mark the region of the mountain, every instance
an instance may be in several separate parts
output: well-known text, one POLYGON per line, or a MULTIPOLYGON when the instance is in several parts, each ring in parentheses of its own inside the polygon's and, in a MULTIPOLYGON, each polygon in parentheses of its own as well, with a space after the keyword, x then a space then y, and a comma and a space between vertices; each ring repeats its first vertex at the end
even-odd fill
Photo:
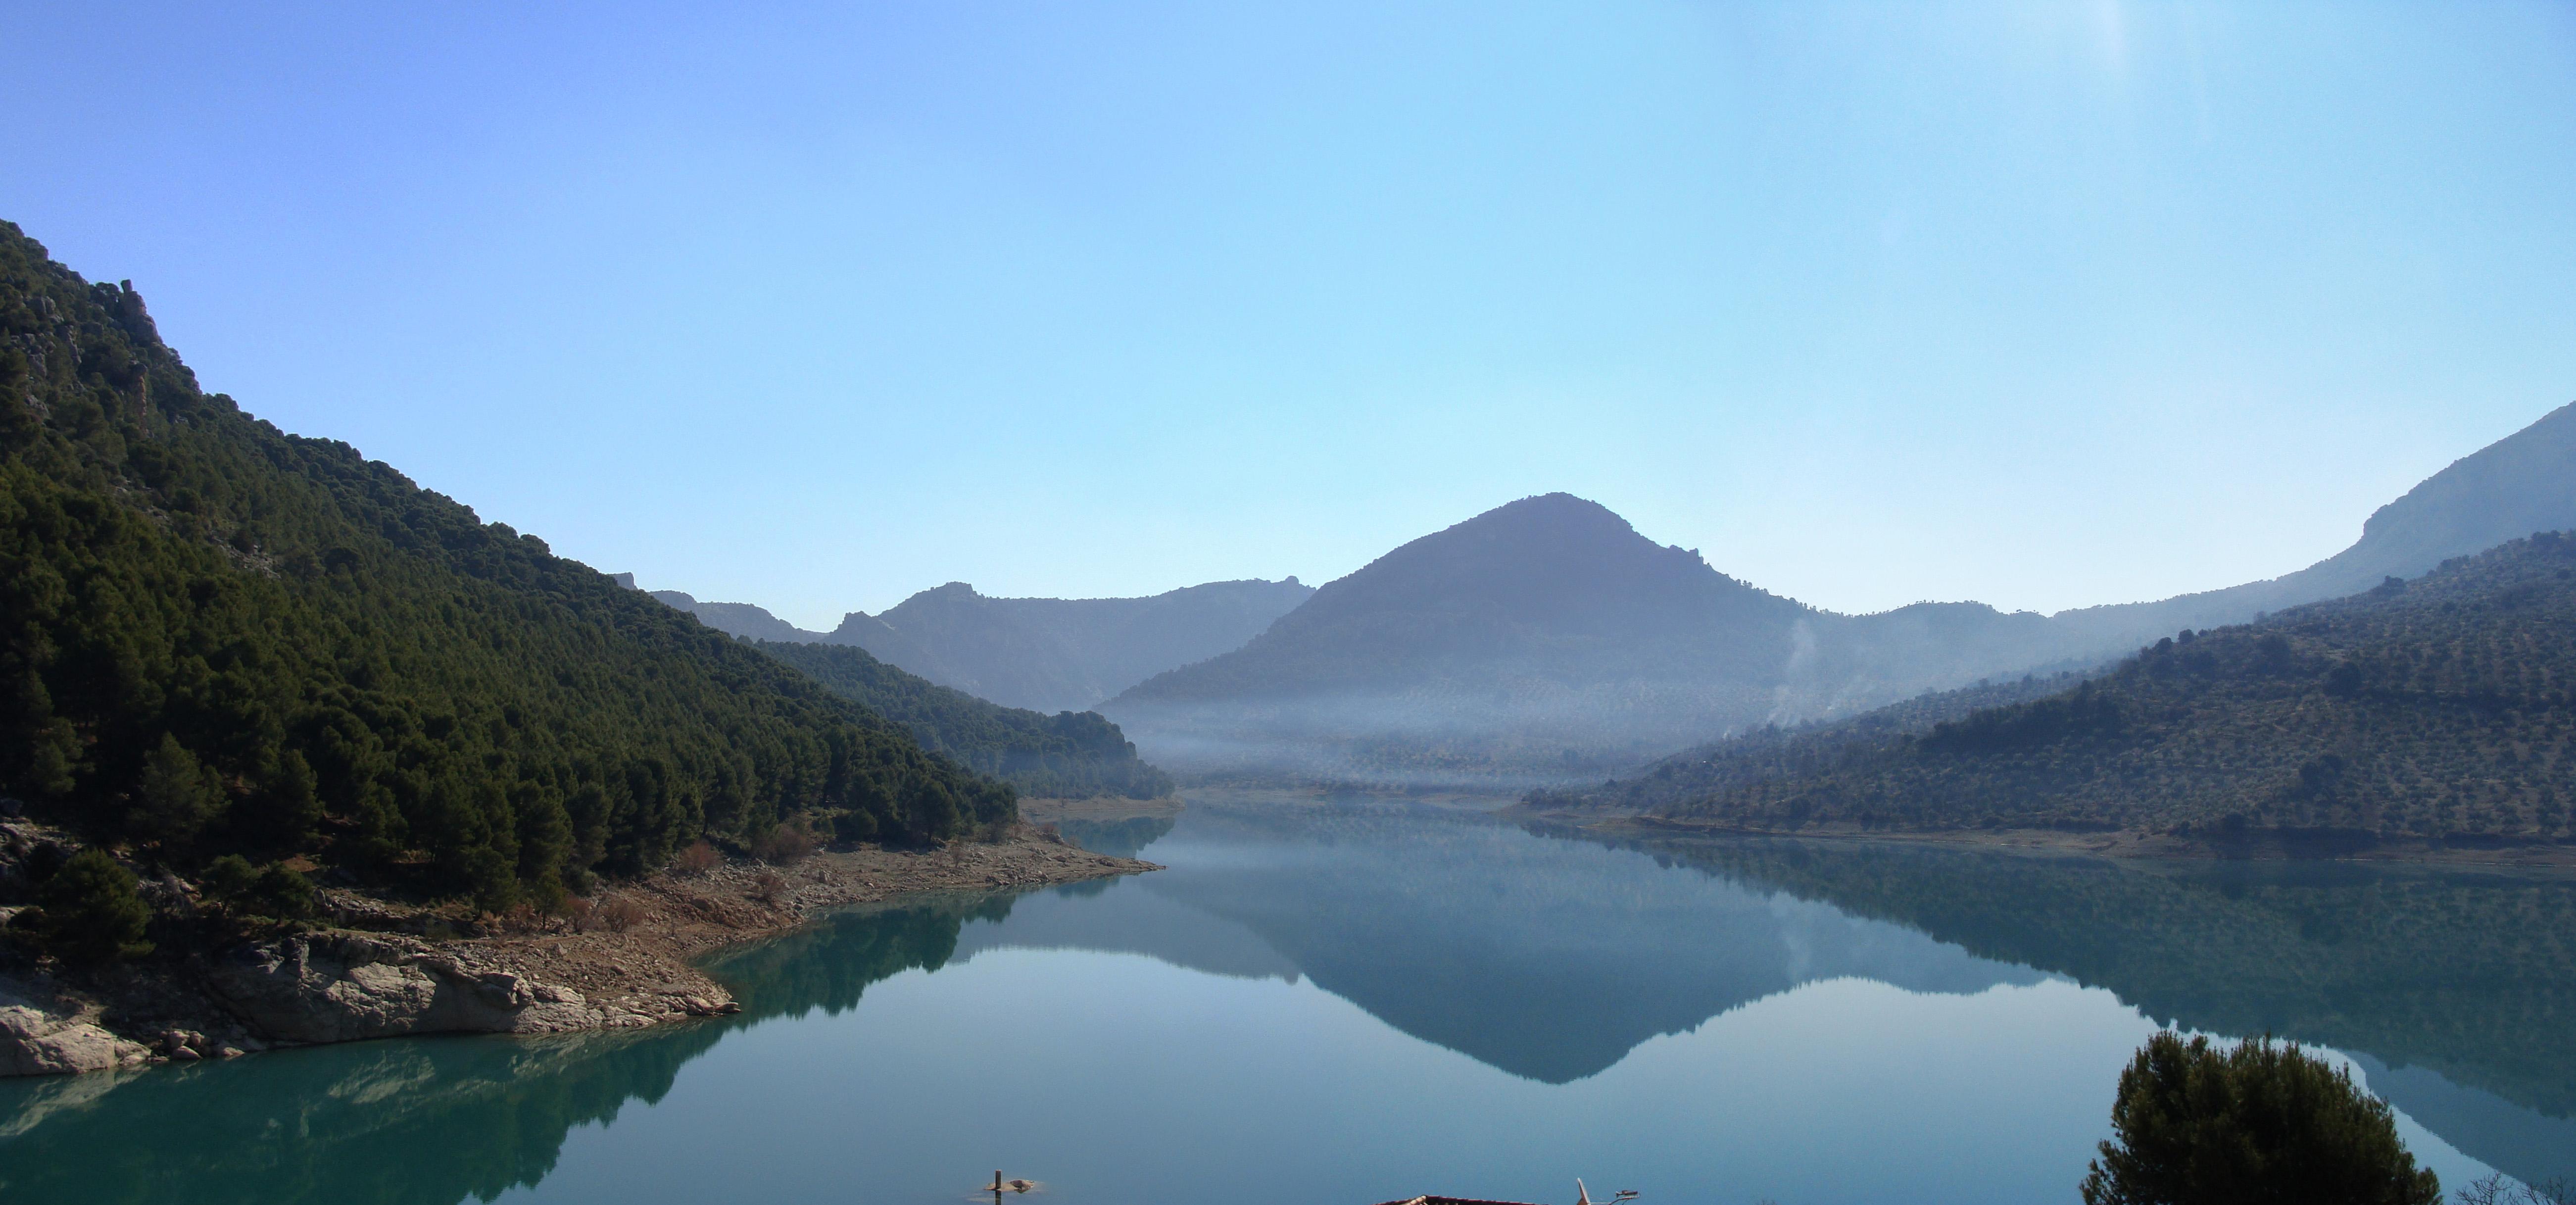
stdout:
POLYGON ((2576 836, 2569 812, 2576 785, 2576 539, 2544 532, 2348 598, 2275 612, 2258 622, 2165 638, 2107 673, 2046 697, 1976 709, 1923 727, 1847 725, 1801 747, 1761 737, 1725 743, 1658 767, 1638 784, 1597 793, 1688 823, 1769 830, 2026 828, 2123 829, 2225 840, 2561 842, 2576 836))
MULTIPOLYGON (((797 628, 756 605, 740 603, 700 602, 682 591, 651 591, 650 596, 669 606, 696 616, 701 623, 728 634, 757 641, 810 642, 826 639, 823 635, 797 628)), ((631 575, 618 575, 627 579, 631 586, 631 575)))
POLYGON ((405 478, 343 444, 288 435, 208 393, 163 343, 132 286, 86 283, 11 225, 0 224, 0 789, 93 842, 128 842, 143 859, 187 869, 232 851, 265 860, 298 856, 358 876, 504 908, 523 898, 545 903, 599 874, 637 874, 700 836, 743 842, 783 822, 811 820, 853 838, 923 841, 965 834, 1014 816, 1013 791, 924 749, 909 732, 766 656, 405 478))
POLYGON ((978 771, 1004 780, 1028 796, 1063 798, 1122 797, 1153 800, 1170 796, 1175 788, 1170 776, 1142 761, 1117 726, 1095 712, 1064 712, 1052 715, 1001 706, 889 666, 860 648, 810 643, 761 642, 756 646, 834 691, 908 728, 924 745, 978 771))
POLYGON ((1103 706, 1157 762, 1197 777, 1479 788, 1559 787, 1633 772, 1672 751, 1755 728, 1851 717, 1905 699, 1990 681, 2084 673, 2173 631, 2248 622, 2262 613, 2341 596, 2542 530, 2576 526, 2576 406, 2567 406, 2444 470, 2371 516, 2359 541, 2333 558, 2277 579, 2166 600, 2037 615, 1968 602, 1922 603, 1872 615, 1839 615, 1770 595, 1709 568, 1693 554, 1655 545, 1599 505, 1561 494, 1523 500, 1402 547, 1321 592, 1241 650, 1148 679, 1103 706))
POLYGON ((1048 712, 1085 710, 1154 674, 1229 652, 1305 601, 1315 591, 1291 577, 1282 581, 1246 580, 1203 584, 1142 598, 1095 599, 989 598, 962 582, 918 593, 880 616, 853 612, 830 634, 795 629, 759 607, 736 603, 701 603, 675 590, 654 595, 715 628, 754 639, 854 646, 908 672, 1006 706, 1048 712))
POLYGON ((2057 656, 2125 652, 2176 630, 2245 622, 2261 612, 2344 596, 2371 588, 2388 577, 2413 578, 2451 558, 2476 553, 2534 532, 2576 529, 2576 402, 2547 414, 2520 431, 2455 462, 2367 518, 2360 539, 2337 555, 2284 577, 2154 602, 2085 608, 2052 615, 2057 656))
POLYGON ((2576 404, 2570 404, 2441 471, 2368 517, 2359 541, 2331 558, 2282 577, 2157 601, 2073 609, 2045 617, 2029 612, 2006 614, 1977 603, 1923 604, 1841 622, 1790 670, 1780 715, 1790 718, 1842 715, 1925 690, 1943 690, 1985 677, 2051 674, 2118 658, 2173 632, 2246 622, 2265 612, 2356 594, 2389 577, 2417 577, 2448 559, 2473 554, 2536 532, 2576 528, 2576 404))
POLYGON ((1718 573, 1692 551, 1654 544, 1605 507, 1563 493, 1523 499, 1404 545, 1321 590, 1237 651, 1149 678, 1103 706, 1157 761, 1203 773, 1350 779, 1396 783, 1589 775, 1648 757, 1699 736, 1760 718, 1774 706, 1783 667, 1818 612, 1718 573))

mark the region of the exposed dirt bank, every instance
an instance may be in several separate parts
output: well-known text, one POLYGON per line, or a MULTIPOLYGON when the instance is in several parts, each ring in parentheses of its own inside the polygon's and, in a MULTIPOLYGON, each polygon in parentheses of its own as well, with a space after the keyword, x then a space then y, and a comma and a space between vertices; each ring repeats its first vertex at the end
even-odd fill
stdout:
POLYGON ((1381 791, 1303 786, 1216 785, 1182 788, 1187 800, 1243 806, 1328 807, 1345 800, 1360 799, 1389 803, 1401 803, 1461 811, 1493 813, 1515 807, 1519 801, 1519 795, 1456 790, 1426 791, 1381 791))
POLYGON ((2110 831, 2089 832, 2042 829, 1899 831, 1841 826, 1817 826, 1791 830, 1703 824, 1649 816, 1603 816, 1577 813, 1524 812, 1526 820, 1604 836, 1663 837, 1759 836, 1819 840, 1857 840, 2086 853, 2117 858, 2221 860, 2336 860, 2549 869, 2576 869, 2576 846, 2557 844, 2415 840, 2336 832, 2281 832, 2257 830, 2238 836, 2110 831))
POLYGON ((1183 799, 1176 795, 1148 800, 1113 797, 1074 799, 1050 798, 1024 798, 1019 801, 1023 819, 1033 824, 1046 824, 1061 820, 1115 820, 1142 817, 1175 817, 1186 807, 1183 799))
MULTIPOLYGON (((225 1057, 281 1046, 438 1032, 546 1033, 635 1027, 739 1011, 726 989, 691 964, 707 952, 795 927, 823 910, 917 893, 1021 889, 1159 869, 1155 864, 1097 854, 1063 843, 1046 829, 1023 826, 1005 841, 924 852, 864 848, 816 853, 782 867, 738 859, 699 872, 671 871, 594 896, 582 918, 533 918, 519 925, 467 922, 460 937, 444 914, 339 891, 327 892, 330 926, 175 958, 164 956, 96 971, 56 976, 24 963, 0 972, 0 1075, 49 1074, 225 1057)), ((164 878, 155 906, 182 909, 194 906, 185 884, 164 878)))

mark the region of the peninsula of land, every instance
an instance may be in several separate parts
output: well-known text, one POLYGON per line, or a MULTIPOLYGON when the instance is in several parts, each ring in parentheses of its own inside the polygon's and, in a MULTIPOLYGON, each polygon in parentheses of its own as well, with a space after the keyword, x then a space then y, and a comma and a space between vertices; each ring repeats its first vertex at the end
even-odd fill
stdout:
MULTIPOLYGON (((288 926, 218 950, 176 952, 72 972, 0 971, 0 1076, 75 1073, 224 1058, 280 1047, 453 1032, 538 1034, 646 1026, 739 1012, 728 989, 693 964, 704 954, 787 931, 828 910, 926 894, 1010 891, 1160 869, 1152 863, 1092 853, 1064 842, 1048 827, 1021 825, 997 841, 918 851, 865 847, 821 851, 776 865, 747 857, 691 867, 690 860, 600 893, 567 915, 471 916, 461 906, 405 904, 338 888, 322 891, 318 923, 288 926)), ((196 886, 169 876, 147 882, 146 898, 173 922, 185 923, 212 906, 196 886)), ((7 869, 61 848, 63 836, 40 825, 0 823, 7 869)))

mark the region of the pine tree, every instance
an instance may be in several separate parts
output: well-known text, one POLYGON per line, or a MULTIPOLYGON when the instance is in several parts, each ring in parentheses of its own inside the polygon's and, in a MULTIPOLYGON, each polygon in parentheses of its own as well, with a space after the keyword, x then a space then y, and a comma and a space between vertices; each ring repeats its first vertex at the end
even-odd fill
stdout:
POLYGON ((138 894, 136 877, 103 851, 92 849, 77 853, 39 887, 37 931, 46 949, 69 963, 94 963, 149 953, 153 946, 142 939, 151 913, 138 894))
POLYGON ((215 815, 221 802, 221 791, 211 772, 172 735, 164 731, 155 749, 147 755, 127 823, 136 836, 171 846, 184 846, 193 841, 215 815))
POLYGON ((2438 1205, 2443 1196, 2435 1173, 2418 1167, 2397 1136, 2389 1107, 2353 1083, 2349 1073, 2290 1045, 2252 1037, 2227 1050, 2167 1030, 2150 1039, 2123 1073, 2112 1117, 2116 1140, 2104 1142, 2080 1189, 2085 1205, 2212 1205, 2248 1201, 2325 1205, 2438 1205))

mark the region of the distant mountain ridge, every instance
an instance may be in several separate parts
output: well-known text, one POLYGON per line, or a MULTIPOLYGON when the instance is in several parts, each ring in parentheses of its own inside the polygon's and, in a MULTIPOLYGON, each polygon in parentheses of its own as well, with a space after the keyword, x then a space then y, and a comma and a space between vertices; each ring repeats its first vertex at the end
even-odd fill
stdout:
POLYGON ((2359 541, 2335 557, 2278 579, 2156 602, 2080 609, 2047 616, 1968 603, 1924 603, 1872 615, 1839 615, 1767 593, 1708 567, 1695 554, 1654 544, 1604 507, 1563 494, 1524 499, 1405 545, 1336 583, 1239 650, 1152 677, 1102 706, 1154 760, 1185 774, 1214 778, 1521 789, 1579 783, 1630 772, 1665 753, 1746 728, 1858 714, 1906 698, 1995 678, 2083 671, 2178 630, 2243 623, 2260 613, 2338 597, 2542 530, 2576 527, 2576 406, 2569 406, 2452 465, 2372 515, 2359 541))
POLYGON ((2341 553, 2283 577, 2159 601, 2071 610, 2050 617, 2070 655, 2128 649, 2179 630, 2243 622, 2259 612, 2346 596, 2371 588, 2386 578, 2420 576, 2451 558, 2476 553, 2537 532, 2576 528, 2576 402, 2552 411, 2520 431, 2454 462, 2367 518, 2361 538, 2341 553))
POLYGON ((2346 598, 2287 609, 2258 622, 2162 639, 2110 672, 2041 697, 1964 710, 1935 705, 1882 724, 1852 722, 1785 739, 1757 733, 1670 760, 1635 781, 1532 802, 1653 813, 1692 823, 1791 831, 1810 826, 1912 829, 1993 827, 2123 829, 2246 840, 2268 834, 2374 841, 2396 839, 2555 842, 2576 838, 2569 807, 2576 784, 2576 540, 2545 531, 2346 598))
POLYGON ((1095 712, 1060 712, 1050 715, 999 705, 929 681, 885 663, 858 647, 802 642, 759 642, 759 650, 801 671, 830 690, 906 727, 924 746, 1037 797, 1158 799, 1172 795, 1175 785, 1168 775, 1142 760, 1117 726, 1095 712))
POLYGON ((797 628, 756 605, 740 603, 701 602, 681 591, 649 591, 650 596, 676 609, 691 613, 707 626, 737 636, 755 640, 794 642, 818 642, 825 639, 824 635, 797 628))
POLYGON ((1086 710, 1149 676, 1235 649, 1315 593, 1292 576, 1281 581, 1245 580, 1201 584, 1147 597, 1103 599, 990 598, 959 582, 923 591, 876 616, 853 611, 829 634, 802 630, 749 603, 701 602, 679 591, 654 592, 654 596, 720 630, 757 640, 853 646, 903 670, 1004 706, 1048 713, 1086 710))

